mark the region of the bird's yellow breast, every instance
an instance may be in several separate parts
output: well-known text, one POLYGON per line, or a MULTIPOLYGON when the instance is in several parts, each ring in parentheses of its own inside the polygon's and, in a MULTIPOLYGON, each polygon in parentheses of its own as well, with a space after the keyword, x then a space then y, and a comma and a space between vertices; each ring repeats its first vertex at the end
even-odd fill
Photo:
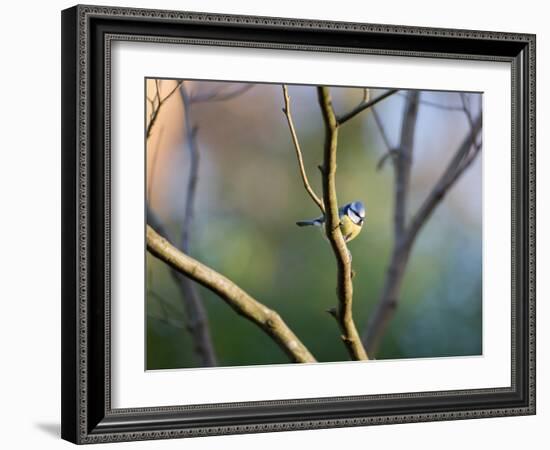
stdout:
POLYGON ((340 228, 343 235, 345 241, 348 242, 354 239, 360 233, 361 229, 361 225, 355 224, 347 215, 343 215, 345 216, 341 217, 340 228))

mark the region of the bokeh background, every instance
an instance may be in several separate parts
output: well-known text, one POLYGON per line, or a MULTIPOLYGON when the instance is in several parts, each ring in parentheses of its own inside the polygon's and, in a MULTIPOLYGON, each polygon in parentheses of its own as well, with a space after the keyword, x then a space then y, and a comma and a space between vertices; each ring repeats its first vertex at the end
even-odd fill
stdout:
MULTIPOLYGON (((200 161, 194 218, 191 233, 190 254, 234 281, 260 301, 278 312, 320 362, 349 360, 335 321, 326 311, 336 304, 336 275, 334 257, 328 244, 317 229, 296 227, 296 220, 318 216, 318 210, 303 188, 284 112, 281 84, 257 84, 234 98, 223 101, 206 101, 192 104, 192 119, 197 132, 200 161)), ((482 346, 482 153, 446 196, 419 235, 410 258, 397 312, 384 338, 376 359, 384 359, 481 355, 482 346)), ((339 134, 337 188, 340 204, 362 199, 367 209, 366 225, 359 237, 349 244, 356 273, 354 280, 354 315, 358 329, 363 330, 369 314, 379 297, 392 246, 392 213, 393 171, 390 160, 380 171, 376 167, 386 149, 371 113, 366 111, 344 125, 339 134)), ((149 206, 175 236, 179 235, 184 212, 189 166, 183 104, 179 95, 174 95, 163 105, 147 143, 147 193, 149 206)), ((409 202, 409 215, 417 210, 469 129, 458 92, 421 91, 409 202)), ((186 326, 181 295, 165 264, 147 253, 146 364, 148 369, 199 367, 186 326)), ((198 286, 207 312, 220 366, 288 363, 288 358, 259 328, 240 317, 215 295, 198 286)), ((322 160, 323 124, 314 86, 289 86, 293 115, 310 181, 317 193, 321 193, 318 165, 322 160)), ((398 142, 406 90, 399 91, 376 106, 393 146, 398 142)), ((184 81, 186 90, 193 96, 244 89, 242 84, 201 81, 184 81)), ((335 87, 331 89, 336 112, 347 112, 361 100, 364 89, 335 87)), ((482 94, 467 93, 473 110, 481 109, 482 94)), ((146 79, 146 96, 154 98, 157 82, 146 79)), ((176 85, 174 80, 161 81, 161 97, 176 85)), ((372 98, 386 90, 372 88, 372 98)), ((146 101, 147 116, 152 106, 146 101)))

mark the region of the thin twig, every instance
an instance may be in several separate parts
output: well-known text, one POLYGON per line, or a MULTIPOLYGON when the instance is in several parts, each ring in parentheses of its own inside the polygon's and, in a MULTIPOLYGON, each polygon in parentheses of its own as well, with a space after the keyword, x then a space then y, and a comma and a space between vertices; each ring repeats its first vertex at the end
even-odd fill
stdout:
POLYGON ((217 272, 180 251, 161 236, 148 224, 147 229, 147 248, 150 253, 163 261, 171 267, 181 273, 199 283, 216 294, 239 314, 254 323, 273 339, 294 362, 317 362, 313 356, 277 313, 259 302, 230 280, 217 272))
POLYGON ((397 157, 399 153, 391 144, 387 133, 379 115, 375 107, 372 107, 372 114, 383 141, 386 147, 386 152, 380 159, 377 164, 376 170, 378 171, 382 169, 387 159, 391 157, 397 157))
POLYGON ((287 120, 295 150, 298 163, 303 184, 308 194, 317 205, 324 215, 325 211, 323 202, 314 191, 309 182, 306 173, 302 153, 295 128, 293 121, 290 105, 290 99, 287 86, 283 84, 282 86, 284 99, 284 105, 283 112, 287 120))
POLYGON ((388 151, 389 151, 394 148, 393 147, 390 142, 390 140, 381 119, 375 107, 372 107, 372 114, 381 136, 384 143, 388 151))
POLYGON ((354 109, 347 113, 337 117, 337 124, 341 125, 348 121, 365 110, 375 105, 381 101, 398 92, 398 89, 391 89, 377 97, 369 101, 363 101, 358 105, 354 109))
POLYGON ((165 97, 161 98, 160 95, 160 86, 157 80, 155 78, 155 83, 157 87, 156 97, 158 100, 157 107, 153 109, 151 113, 149 122, 146 128, 146 138, 150 137, 153 127, 158 117, 159 111, 160 113, 161 108, 165 103, 179 88, 183 81, 181 80, 177 81, 175 86, 165 97))
POLYGON ((350 254, 341 232, 338 203, 336 189, 337 147, 338 139, 338 123, 334 112, 329 89, 325 87, 318 87, 318 100, 322 112, 325 129, 325 135, 323 173, 323 199, 326 206, 325 219, 325 232, 335 255, 337 266, 337 289, 339 304, 336 316, 342 333, 342 338, 353 360, 367 360, 368 358, 354 323, 352 310, 353 290, 351 261, 350 254))

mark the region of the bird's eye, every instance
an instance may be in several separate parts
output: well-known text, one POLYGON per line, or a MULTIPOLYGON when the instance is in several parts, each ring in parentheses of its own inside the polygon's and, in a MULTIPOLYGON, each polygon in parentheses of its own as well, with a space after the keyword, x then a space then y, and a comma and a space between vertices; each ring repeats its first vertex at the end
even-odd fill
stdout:
POLYGON ((362 219, 354 210, 350 208, 349 213, 349 215, 353 222, 357 224, 361 222, 362 220, 362 219))

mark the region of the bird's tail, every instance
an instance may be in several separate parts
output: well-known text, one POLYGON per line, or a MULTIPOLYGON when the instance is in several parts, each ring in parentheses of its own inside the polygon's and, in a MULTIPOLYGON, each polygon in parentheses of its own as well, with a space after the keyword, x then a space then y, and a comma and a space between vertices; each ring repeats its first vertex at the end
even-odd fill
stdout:
POLYGON ((322 224, 321 220, 317 219, 312 219, 314 220, 305 220, 297 221, 296 224, 297 225, 301 227, 308 226, 318 226, 322 225, 322 224))

